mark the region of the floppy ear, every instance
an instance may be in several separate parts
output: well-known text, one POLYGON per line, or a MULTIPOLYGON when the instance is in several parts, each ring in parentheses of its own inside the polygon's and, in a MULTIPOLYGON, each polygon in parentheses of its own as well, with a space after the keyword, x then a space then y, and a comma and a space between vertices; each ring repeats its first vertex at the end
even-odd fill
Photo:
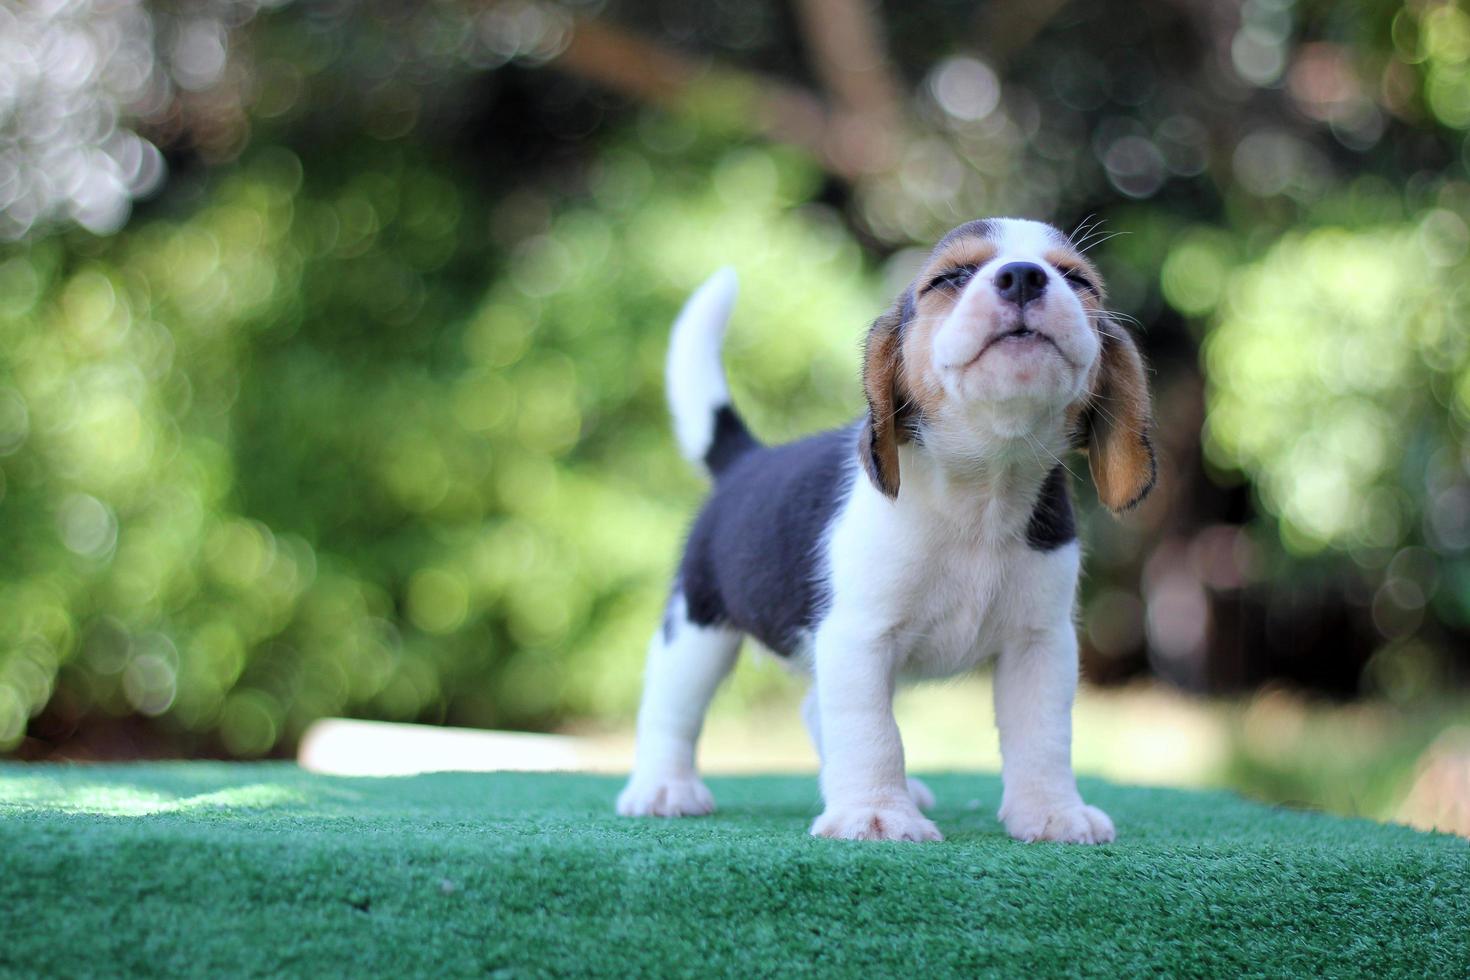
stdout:
POLYGON ((1115 513, 1127 510, 1140 503, 1156 484, 1157 468, 1151 437, 1153 423, 1144 362, 1135 344, 1125 329, 1110 320, 1100 322, 1102 341, 1099 375, 1094 396, 1087 413, 1087 452, 1090 468, 1101 502, 1115 513))
POLYGON ((876 320, 870 329, 865 345, 863 383, 868 405, 868 415, 859 434, 858 454, 867 475, 878 490, 891 499, 897 498, 900 482, 898 452, 900 437, 897 417, 898 397, 896 391, 901 359, 902 327, 908 305, 906 293, 891 309, 876 320))

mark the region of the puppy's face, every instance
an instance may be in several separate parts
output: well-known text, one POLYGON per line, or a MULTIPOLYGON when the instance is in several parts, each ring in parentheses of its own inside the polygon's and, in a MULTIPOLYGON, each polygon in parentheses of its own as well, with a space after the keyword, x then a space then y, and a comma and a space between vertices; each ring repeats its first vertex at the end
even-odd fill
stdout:
POLYGON ((864 436, 865 465, 879 488, 892 497, 898 495, 897 444, 912 438, 941 455, 971 460, 999 440, 1018 440, 1056 431, 1059 422, 1082 437, 1103 501, 1114 509, 1125 509, 1140 500, 1153 483, 1154 461, 1147 434, 1150 418, 1142 362, 1129 336, 1108 318, 1103 307, 1104 287, 1096 270, 1058 229, 1032 220, 994 219, 963 224, 942 238, 908 289, 870 332, 864 378, 871 414, 864 436))
POLYGON ((1094 322, 1101 312, 1101 286, 1097 272, 1055 228, 1035 222, 1002 219, 962 225, 939 243, 912 285, 914 309, 903 343, 904 382, 911 394, 921 400, 931 423, 957 422, 1015 430, 1027 427, 1034 413, 1073 403, 1084 394, 1102 346, 1094 322))

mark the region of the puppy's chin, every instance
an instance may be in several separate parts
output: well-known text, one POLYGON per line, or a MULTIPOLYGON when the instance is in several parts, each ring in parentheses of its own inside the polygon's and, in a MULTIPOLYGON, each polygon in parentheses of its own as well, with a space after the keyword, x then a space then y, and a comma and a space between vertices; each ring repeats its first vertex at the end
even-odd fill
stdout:
POLYGON ((1013 318, 996 324, 968 325, 969 345, 957 356, 952 355, 944 370, 944 386, 951 400, 966 415, 1004 411, 1009 405, 1026 414, 1040 408, 1066 406, 1081 394, 1087 369, 1097 352, 1080 344, 1078 324, 1048 322, 1061 318, 1039 318, 1032 324, 1013 318))
POLYGON ((1001 407, 1010 403, 1023 403, 1027 406, 1064 405, 1075 399, 1078 388, 1076 372, 1052 339, 1034 332, 1028 335, 1004 335, 994 341, 972 362, 956 370, 953 376, 953 392, 964 407, 1001 407))

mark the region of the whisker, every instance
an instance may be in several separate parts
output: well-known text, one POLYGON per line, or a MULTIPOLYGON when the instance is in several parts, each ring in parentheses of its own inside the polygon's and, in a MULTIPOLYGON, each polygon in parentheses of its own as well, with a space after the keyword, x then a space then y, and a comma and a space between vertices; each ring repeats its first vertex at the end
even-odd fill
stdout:
POLYGON ((1122 235, 1132 234, 1131 232, 1123 231, 1118 231, 1099 236, 1093 240, 1088 241, 1085 245, 1077 247, 1079 254, 1084 254, 1095 247, 1122 235))
POLYGON ((1143 322, 1124 312, 1101 309, 1096 311, 1084 311, 1089 320, 1096 322, 1107 319, 1114 319, 1130 323, 1141 331, 1145 329, 1143 322))
POLYGON ((1054 452, 1029 433, 1022 432, 1022 436, 1033 446, 1033 453, 1039 464, 1042 460, 1036 454, 1034 450, 1041 450, 1051 457, 1054 462, 1068 472, 1072 477, 1076 478, 1077 474, 1054 452))
POLYGON ((1082 219, 1070 234, 1067 236, 1069 241, 1075 244, 1079 241, 1079 235, 1085 235, 1084 227, 1091 222, 1094 226, 1102 220, 1096 212, 1092 212, 1082 219))
POLYGON ((1090 410, 1095 411, 1102 415, 1116 428, 1127 433, 1140 436, 1145 434, 1143 430, 1124 424, 1114 415, 1098 403, 1095 402, 1089 406, 1090 410))
POLYGON ((1080 233, 1084 235, 1094 229, 1105 220, 1101 214, 1097 212, 1091 212, 1083 221, 1079 223, 1078 229, 1073 234, 1074 237, 1080 233))

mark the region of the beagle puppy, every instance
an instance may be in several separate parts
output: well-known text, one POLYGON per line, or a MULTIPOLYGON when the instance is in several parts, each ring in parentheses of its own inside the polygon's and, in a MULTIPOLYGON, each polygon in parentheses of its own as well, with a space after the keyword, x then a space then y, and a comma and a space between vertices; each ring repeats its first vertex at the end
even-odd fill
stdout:
POLYGON ((995 660, 994 707, 1003 758, 1000 818, 1010 835, 1023 841, 1108 842, 1116 836, 1110 817, 1080 797, 1071 765, 1071 710, 1078 678, 1078 651, 1073 614, 1080 558, 1064 454, 1085 451, 1100 499, 1114 513, 1132 508, 1151 490, 1156 474, 1145 367, 1134 342, 1104 309, 1104 286, 1095 268, 1057 228, 1030 220, 994 219, 961 224, 939 241, 915 279, 868 331, 862 372, 868 413, 848 427, 770 448, 757 442, 732 409, 720 360, 721 340, 737 287, 732 271, 718 272, 691 297, 674 325, 667 365, 667 387, 679 446, 712 476, 713 488, 691 529, 664 619, 649 650, 633 774, 616 802, 621 815, 674 817, 710 813, 715 804, 695 768, 696 741, 711 699, 748 635, 814 679, 802 712, 820 757, 824 810, 810 828, 815 836, 860 840, 939 841, 941 832, 922 812, 935 802, 926 786, 907 776, 891 700, 900 679, 950 676, 995 660))

